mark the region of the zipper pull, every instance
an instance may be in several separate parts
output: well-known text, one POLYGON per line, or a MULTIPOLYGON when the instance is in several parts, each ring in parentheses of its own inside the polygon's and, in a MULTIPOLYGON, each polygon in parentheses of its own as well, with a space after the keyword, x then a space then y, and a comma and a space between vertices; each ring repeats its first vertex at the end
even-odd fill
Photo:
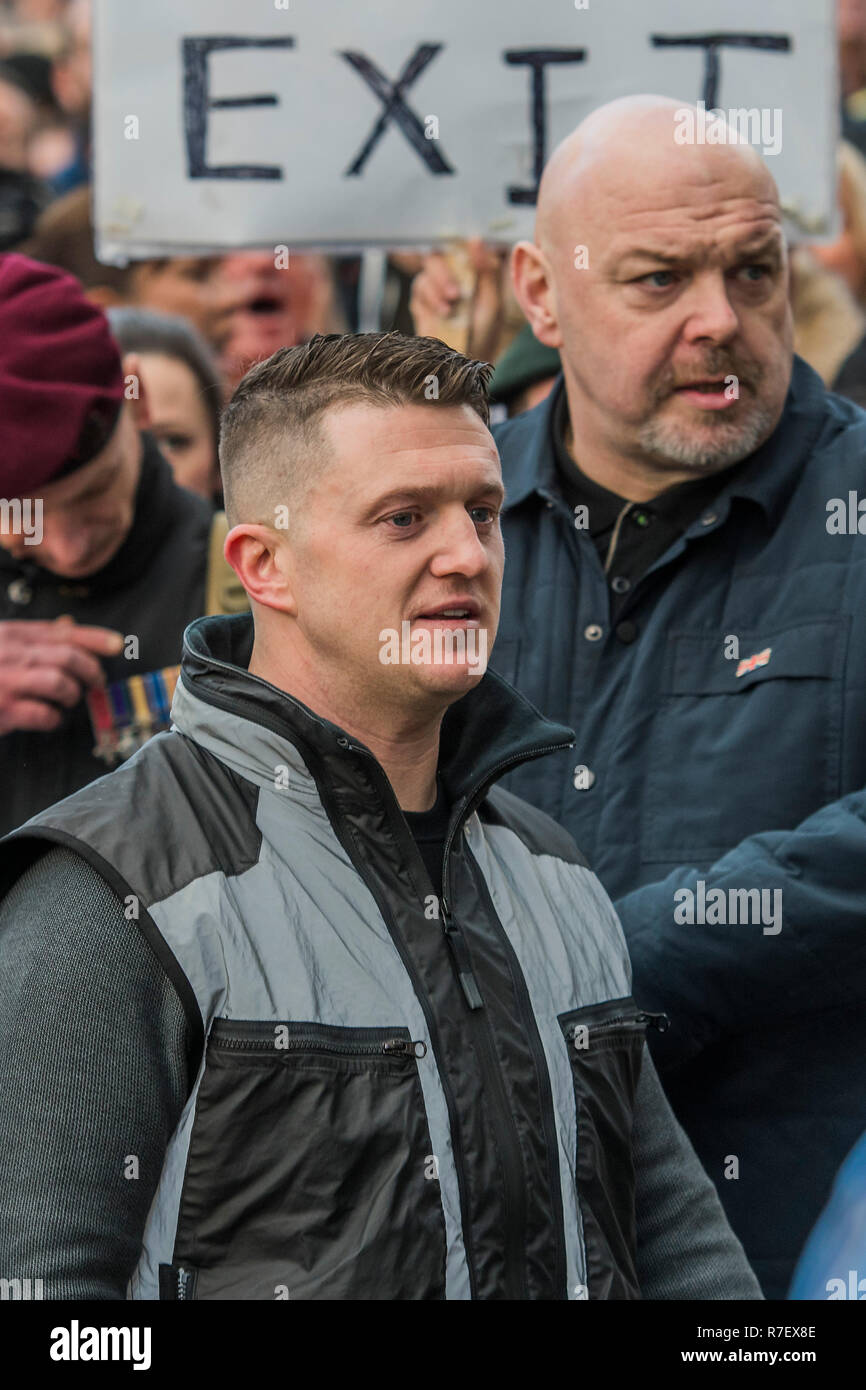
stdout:
POLYGON ((639 1020, 654 1028, 661 1033, 666 1032, 670 1026, 670 1018, 665 1012, 655 1013, 645 1013, 640 1014, 639 1020))
POLYGON ((192 1278, 191 1272, 180 1266, 177 1271, 177 1300, 187 1300, 188 1294, 192 1278))
POLYGON ((400 1038, 386 1040, 382 1045, 382 1052, 391 1055, 408 1055, 420 1059, 426 1056, 428 1050, 426 1042, 422 1040, 408 1040, 400 1038))
POLYGON ((459 927, 453 920, 445 898, 441 899, 443 928, 456 972, 469 1008, 473 1010, 483 1007, 483 1001, 477 981, 473 971, 466 941, 459 927))

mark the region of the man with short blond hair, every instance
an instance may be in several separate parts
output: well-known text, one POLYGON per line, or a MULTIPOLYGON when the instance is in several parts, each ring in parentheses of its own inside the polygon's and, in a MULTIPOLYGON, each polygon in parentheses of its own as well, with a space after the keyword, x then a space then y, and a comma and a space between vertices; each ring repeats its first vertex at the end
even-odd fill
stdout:
POLYGON ((0 1128, 0 1267, 15 1276, 38 1269, 49 1295, 189 1299, 508 1299, 759 1298, 758 1288, 707 1178, 674 1120, 645 1053, 645 1030, 666 1023, 633 1004, 626 949, 614 910, 569 835, 496 785, 504 771, 572 741, 460 646, 423 638, 496 633, 504 557, 499 515, 503 494, 497 451, 487 427, 486 368, 433 341, 374 334, 323 338, 280 352, 248 375, 227 411, 221 457, 231 523, 225 551, 249 595, 252 617, 206 618, 188 627, 171 733, 156 737, 117 773, 36 818, 0 846, 0 1128), (60 1006, 65 1040, 46 1068, 39 1054, 60 1006), (386 661, 391 632, 409 627, 408 656, 386 661), (135 1155, 135 1183, 117 1157, 135 1155))

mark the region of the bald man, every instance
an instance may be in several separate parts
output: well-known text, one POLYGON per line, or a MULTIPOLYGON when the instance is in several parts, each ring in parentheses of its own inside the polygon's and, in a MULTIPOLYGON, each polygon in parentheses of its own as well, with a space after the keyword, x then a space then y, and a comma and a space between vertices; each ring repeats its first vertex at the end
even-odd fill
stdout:
POLYGON ((656 97, 622 99, 596 111, 553 153, 540 186, 535 239, 514 248, 514 289, 538 341, 559 350, 563 371, 547 401, 496 430, 507 488, 502 620, 492 664, 547 714, 577 731, 576 749, 513 772, 506 783, 571 831, 617 902, 633 958, 636 994, 647 1008, 664 1008, 674 1025, 652 1048, 666 1087, 769 1297, 784 1297, 793 1264, 841 1161, 866 1123, 866 977, 866 758, 862 698, 866 672, 866 499, 866 414, 825 391, 817 375, 793 354, 786 253, 777 188, 763 160, 722 127, 723 143, 690 143, 685 104, 656 97))

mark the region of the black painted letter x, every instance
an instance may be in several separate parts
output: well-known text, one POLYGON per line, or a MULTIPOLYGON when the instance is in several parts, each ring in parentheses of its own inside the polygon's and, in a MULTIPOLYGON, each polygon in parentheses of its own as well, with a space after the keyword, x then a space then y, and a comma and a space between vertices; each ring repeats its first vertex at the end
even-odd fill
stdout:
POLYGON ((404 94, 424 69, 442 48, 442 44, 426 44, 418 47, 406 64, 396 81, 392 84, 365 55, 359 52, 345 51, 341 55, 363 78, 383 103, 384 109, 370 135, 354 161, 346 171, 347 175, 358 175, 391 121, 395 121, 413 148, 433 174, 451 174, 455 172, 436 147, 436 143, 426 138, 423 124, 404 100, 404 94))

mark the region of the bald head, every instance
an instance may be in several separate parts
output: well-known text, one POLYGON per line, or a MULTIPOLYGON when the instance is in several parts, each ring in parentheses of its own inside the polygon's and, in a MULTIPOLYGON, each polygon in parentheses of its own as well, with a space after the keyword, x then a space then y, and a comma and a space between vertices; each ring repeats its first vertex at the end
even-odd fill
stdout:
POLYGON ((778 191, 769 170, 738 127, 751 113, 736 113, 737 129, 707 111, 655 95, 617 99, 594 112, 554 151, 545 169, 539 192, 535 242, 519 242, 511 258, 515 292, 538 340, 560 350, 568 400, 572 453, 586 473, 622 496, 645 501, 666 487, 707 470, 717 471, 747 457, 771 433, 781 413, 791 371, 792 343, 787 261, 778 191))
POLYGON ((673 188, 681 188, 685 199, 706 203, 719 182, 727 188, 738 187, 745 196, 756 198, 782 222, 777 186, 761 156, 726 123, 724 143, 691 143, 683 138, 690 126, 683 113, 692 113, 695 131, 699 125, 697 106, 653 94, 619 98, 593 111, 553 152, 545 167, 537 200, 536 243, 550 253, 560 243, 573 244, 587 239, 573 234, 591 221, 606 224, 620 203, 648 208, 665 206, 673 188))

